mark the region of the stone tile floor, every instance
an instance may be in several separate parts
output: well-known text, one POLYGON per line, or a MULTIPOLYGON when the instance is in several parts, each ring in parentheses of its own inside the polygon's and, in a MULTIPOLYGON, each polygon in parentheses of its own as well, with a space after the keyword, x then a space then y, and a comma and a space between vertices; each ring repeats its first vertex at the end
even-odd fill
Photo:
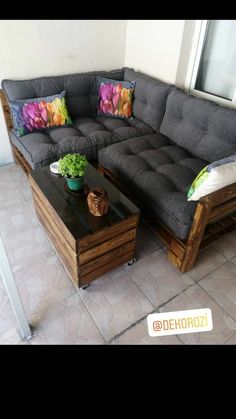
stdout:
POLYGON ((21 339, 16 320, 2 281, 0 276, 0 344, 22 344, 26 345, 43 344, 159 344, 163 345, 200 344, 236 344, 236 232, 230 233, 201 252, 194 268, 186 274, 179 273, 167 260, 166 251, 147 223, 143 223, 139 226, 137 241, 137 262, 131 266, 123 266, 96 280, 85 290, 77 290, 70 280, 35 215, 30 188, 27 177, 19 166, 13 164, 0 168, 0 230, 19 292, 30 324, 35 328, 35 336, 27 343, 21 339), (146 316, 150 313, 199 308, 211 307, 213 319, 213 330, 209 332, 176 335, 154 338, 148 336, 146 316))

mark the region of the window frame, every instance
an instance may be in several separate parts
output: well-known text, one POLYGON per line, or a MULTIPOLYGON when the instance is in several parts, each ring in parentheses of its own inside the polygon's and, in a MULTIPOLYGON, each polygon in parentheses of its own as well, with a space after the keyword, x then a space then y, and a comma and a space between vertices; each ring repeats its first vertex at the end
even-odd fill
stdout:
POLYGON ((232 99, 228 99, 222 98, 213 94, 208 93, 198 90, 194 87, 195 85, 201 59, 206 38, 208 26, 209 24, 209 20, 202 20, 199 28, 198 39, 196 46, 195 57, 193 63, 192 69, 189 86, 188 92, 195 96, 205 99, 210 100, 222 105, 232 108, 236 108, 236 86, 234 95, 232 99))

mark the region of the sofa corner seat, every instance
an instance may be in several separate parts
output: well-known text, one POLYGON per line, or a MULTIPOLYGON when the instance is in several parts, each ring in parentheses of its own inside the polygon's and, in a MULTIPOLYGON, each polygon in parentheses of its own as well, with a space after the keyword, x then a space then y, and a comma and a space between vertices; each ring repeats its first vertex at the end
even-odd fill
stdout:
POLYGON ((236 228, 236 183, 204 197, 197 202, 187 200, 187 190, 200 170, 211 162, 224 158, 236 153, 236 110, 223 107, 207 100, 197 98, 183 92, 177 88, 172 88, 168 94, 164 116, 158 133, 131 139, 123 143, 113 145, 99 152, 99 164, 106 175, 113 177, 127 187, 131 187, 140 207, 155 220, 157 233, 169 249, 168 259, 184 273, 193 267, 199 250, 230 230, 236 228))

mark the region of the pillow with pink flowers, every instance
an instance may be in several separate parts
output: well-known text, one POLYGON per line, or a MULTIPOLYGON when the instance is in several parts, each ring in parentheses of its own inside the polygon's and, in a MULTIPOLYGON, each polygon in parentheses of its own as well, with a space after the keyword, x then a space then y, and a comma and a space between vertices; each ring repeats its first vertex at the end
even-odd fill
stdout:
POLYGON ((13 118, 14 129, 19 137, 40 130, 48 128, 69 125, 73 124, 67 110, 65 99, 65 90, 62 93, 40 98, 25 99, 9 101, 13 118))
POLYGON ((135 81, 128 82, 126 81, 119 81, 98 76, 97 75, 98 91, 98 115, 105 115, 114 117, 125 118, 131 118, 132 114, 133 98, 135 85, 135 81))

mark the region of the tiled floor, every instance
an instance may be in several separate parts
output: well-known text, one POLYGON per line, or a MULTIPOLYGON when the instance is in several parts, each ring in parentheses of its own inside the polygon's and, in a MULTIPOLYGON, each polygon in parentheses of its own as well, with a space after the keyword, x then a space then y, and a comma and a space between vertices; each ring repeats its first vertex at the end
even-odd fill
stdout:
POLYGON ((96 280, 86 289, 77 290, 73 285, 39 223, 35 214, 28 180, 21 168, 14 164, 0 168, 0 230, 16 282, 29 322, 35 329, 35 336, 28 342, 23 341, 20 337, 16 320, 2 281, 0 276, 0 344, 134 344, 159 344, 163 345, 188 344, 236 344, 236 232, 232 232, 201 252, 194 268, 186 274, 179 273, 167 260, 165 249, 146 223, 142 223, 138 231, 137 246, 137 262, 131 266, 123 266, 96 280), (213 319, 213 330, 208 332, 185 334, 154 338, 148 336, 146 316, 150 313, 171 311, 211 307, 213 319))

